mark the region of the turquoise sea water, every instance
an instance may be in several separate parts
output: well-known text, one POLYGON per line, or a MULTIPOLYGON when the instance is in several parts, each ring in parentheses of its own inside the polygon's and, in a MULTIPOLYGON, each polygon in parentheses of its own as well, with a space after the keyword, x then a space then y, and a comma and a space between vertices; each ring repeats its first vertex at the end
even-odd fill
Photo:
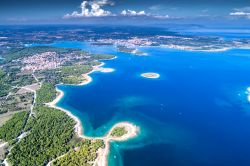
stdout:
POLYGON ((84 134, 91 136, 100 136, 105 134, 115 122, 130 121, 139 126, 141 130, 138 137, 129 141, 120 143, 112 142, 109 165, 141 166, 152 166, 156 165, 169 166, 250 166, 250 160, 249 154, 250 144, 250 104, 247 99, 246 89, 250 84, 250 50, 232 50, 224 52, 201 52, 183 51, 156 47, 140 48, 143 52, 147 52, 149 56, 141 57, 129 54, 117 52, 113 46, 93 46, 87 43, 73 42, 62 42, 51 45, 61 47, 79 48, 96 53, 108 53, 116 55, 117 59, 105 62, 105 67, 115 68, 115 72, 109 73, 96 72, 90 75, 94 81, 85 86, 67 86, 61 85, 57 87, 64 91, 66 95, 57 105, 69 110, 81 120, 84 128, 84 134), (152 80, 139 77, 142 72, 157 72, 162 76, 158 79, 152 80))

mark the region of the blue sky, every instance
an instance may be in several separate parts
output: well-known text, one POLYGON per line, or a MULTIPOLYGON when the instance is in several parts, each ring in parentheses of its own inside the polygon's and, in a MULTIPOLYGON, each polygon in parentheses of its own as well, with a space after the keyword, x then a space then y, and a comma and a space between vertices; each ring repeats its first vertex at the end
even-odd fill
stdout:
POLYGON ((87 22, 100 19, 105 22, 104 20, 119 20, 128 21, 132 18, 138 20, 154 20, 163 21, 187 19, 192 20, 226 20, 231 21, 250 22, 250 0, 93 0, 89 1, 75 0, 0 0, 0 21, 6 23, 37 22, 80 22, 87 22))

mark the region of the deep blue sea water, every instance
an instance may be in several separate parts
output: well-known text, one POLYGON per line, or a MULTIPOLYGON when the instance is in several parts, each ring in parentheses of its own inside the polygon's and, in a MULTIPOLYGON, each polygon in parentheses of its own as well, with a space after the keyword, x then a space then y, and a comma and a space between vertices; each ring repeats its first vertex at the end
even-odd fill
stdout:
POLYGON ((105 61, 105 67, 115 68, 115 72, 109 73, 96 72, 91 75, 93 82, 85 86, 67 86, 61 85, 57 87, 65 92, 65 97, 57 104, 62 107, 71 110, 73 114, 81 119, 84 129, 84 134, 91 136, 100 136, 105 134, 114 123, 121 121, 130 121, 141 127, 141 131, 138 137, 129 141, 120 143, 112 142, 109 165, 141 166, 153 166, 157 165, 166 166, 250 166, 250 104, 247 99, 246 89, 250 84, 250 50, 231 50, 224 52, 200 52, 184 51, 155 47, 139 48, 150 55, 142 57, 129 54, 117 52, 113 46, 92 46, 88 43, 72 42, 53 43, 53 46, 76 48, 81 48, 96 53, 110 53, 118 56, 116 60, 105 61), (162 76, 158 79, 152 80, 140 77, 142 72, 157 72, 162 76))

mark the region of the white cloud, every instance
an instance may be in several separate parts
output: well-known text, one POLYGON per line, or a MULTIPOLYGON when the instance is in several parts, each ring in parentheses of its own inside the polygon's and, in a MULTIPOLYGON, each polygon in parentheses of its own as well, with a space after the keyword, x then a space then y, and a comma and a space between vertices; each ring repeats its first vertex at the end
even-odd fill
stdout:
POLYGON ((250 19, 250 7, 244 7, 242 8, 238 8, 234 9, 234 11, 230 13, 230 16, 241 17, 250 19))
POLYGON ((250 16, 250 13, 240 12, 231 12, 230 15, 233 16, 250 16))
POLYGON ((81 12, 79 12, 75 11, 70 14, 66 14, 63 18, 73 18, 90 17, 96 17, 111 16, 112 14, 111 12, 106 10, 102 9, 103 6, 110 5, 114 5, 114 3, 107 0, 99 0, 91 2, 87 1, 84 1, 82 2, 80 8, 81 6, 81 12))
POLYGON ((154 18, 159 19, 164 19, 171 18, 167 15, 157 15, 149 13, 147 13, 144 11, 137 11, 139 12, 132 10, 123 10, 121 13, 122 16, 145 16, 154 18))
POLYGON ((126 16, 145 16, 148 15, 144 12, 146 11, 139 11, 137 12, 133 10, 128 10, 130 9, 126 10, 123 10, 121 13, 121 15, 126 16))
POLYGON ((108 5, 113 6, 114 4, 112 1, 108 0, 100 0, 88 1, 84 0, 81 4, 80 9, 81 7, 81 11, 74 11, 63 16, 64 19, 77 18, 92 17, 96 17, 115 16, 144 16, 151 17, 159 19, 165 19, 170 17, 167 15, 158 15, 147 13, 143 10, 141 11, 137 11, 128 9, 124 10, 119 14, 115 14, 110 11, 103 9, 104 6, 108 5))
POLYGON ((151 16, 158 19, 167 19, 171 17, 168 15, 162 16, 164 15, 153 15, 155 16, 151 16))

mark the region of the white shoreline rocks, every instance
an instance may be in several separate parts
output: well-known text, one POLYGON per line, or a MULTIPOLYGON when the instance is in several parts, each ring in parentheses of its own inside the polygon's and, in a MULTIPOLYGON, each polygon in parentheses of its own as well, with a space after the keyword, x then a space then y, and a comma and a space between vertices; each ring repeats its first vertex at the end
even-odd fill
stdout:
POLYGON ((160 78, 160 74, 151 72, 147 72, 149 73, 143 73, 142 72, 141 77, 152 79, 155 79, 160 78))
POLYGON ((248 101, 250 102, 250 87, 247 88, 248 101))

